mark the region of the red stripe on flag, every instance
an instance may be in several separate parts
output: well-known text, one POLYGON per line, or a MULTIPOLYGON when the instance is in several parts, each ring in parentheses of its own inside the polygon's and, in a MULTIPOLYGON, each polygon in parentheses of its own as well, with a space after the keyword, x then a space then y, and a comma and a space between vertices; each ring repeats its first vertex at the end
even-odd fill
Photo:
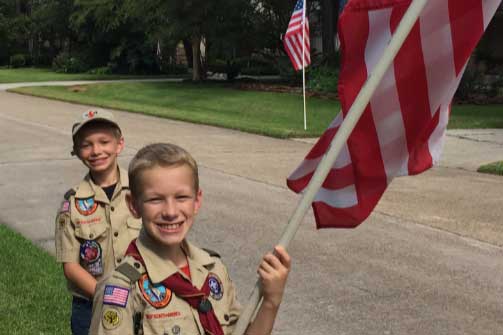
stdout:
POLYGON ((348 165, 342 168, 332 169, 328 174, 326 179, 323 184, 322 187, 329 189, 340 189, 354 184, 355 182, 353 167, 352 165, 348 165))
POLYGON ((456 76, 460 73, 463 68, 473 49, 476 45, 481 36, 484 31, 484 24, 482 3, 481 0, 449 0, 449 13, 451 20, 451 26, 455 65, 456 69, 456 76))
POLYGON ((326 130, 313 147, 306 157, 306 159, 312 159, 317 158, 323 155, 326 151, 336 133, 339 128, 340 127, 335 127, 337 128, 331 128, 327 130, 326 130))
MULTIPOLYGON (((394 71, 402 114, 407 142, 407 148, 409 153, 408 170, 418 172, 417 165, 431 167, 432 163, 432 158, 427 143, 422 143, 425 139, 421 132, 425 129, 417 126, 430 123, 431 117, 426 70, 424 63, 424 58, 422 50, 420 29, 418 20, 414 26, 398 53, 394 61, 394 71), (422 112, 413 113, 407 112, 413 110, 417 110, 422 112), (414 78, 414 80, 409 80, 406 78, 414 78)), ((391 20, 391 31, 394 33, 401 19, 405 13, 408 7, 404 6, 398 6, 392 11, 391 20)))

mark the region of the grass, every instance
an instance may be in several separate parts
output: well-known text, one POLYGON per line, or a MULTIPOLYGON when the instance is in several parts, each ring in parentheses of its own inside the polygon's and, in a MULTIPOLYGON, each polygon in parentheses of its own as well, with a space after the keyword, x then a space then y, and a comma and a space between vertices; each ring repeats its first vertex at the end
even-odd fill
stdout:
POLYGON ((452 108, 452 112, 450 118, 448 128, 451 129, 468 129, 491 128, 503 128, 503 105, 454 105, 452 108))
POLYGON ((339 102, 316 98, 309 98, 307 104, 308 116, 307 120, 308 130, 304 132, 303 123, 302 96, 298 95, 239 90, 231 88, 227 85, 212 83, 206 84, 151 82, 149 83, 130 83, 100 84, 81 86, 77 88, 59 87, 28 87, 13 90, 16 92, 99 106, 147 114, 166 118, 206 124, 277 137, 311 137, 320 135, 340 109, 339 102))
POLYGON ((79 74, 57 73, 47 68, 20 68, 16 69, 0 68, 0 83, 34 82, 53 81, 89 80, 106 80, 119 79, 142 78, 147 76, 119 75, 102 75, 81 73, 79 74))
POLYGON ((0 255, 0 263, 3 269, 0 273, 0 334, 22 335, 27 334, 68 334, 70 329, 69 322, 71 305, 70 296, 66 289, 64 277, 60 266, 56 263, 54 258, 31 243, 20 235, 8 229, 4 225, 0 225, 0 239, 2 243, 2 251, 0 255))
POLYGON ((480 166, 477 171, 483 173, 499 175, 502 175, 503 177, 503 161, 497 161, 499 162, 495 162, 488 164, 480 166))
MULTIPOLYGON (((307 99, 307 132, 303 128, 302 97, 299 95, 237 90, 226 84, 158 83, 116 83, 114 84, 98 84, 71 88, 65 87, 29 87, 12 90, 21 93, 98 106, 123 110, 196 123, 201 123, 282 138, 291 137, 316 137, 323 133, 341 107, 337 101, 314 98, 307 99)), ((503 128, 503 107, 499 105, 453 105, 448 129, 503 128)))

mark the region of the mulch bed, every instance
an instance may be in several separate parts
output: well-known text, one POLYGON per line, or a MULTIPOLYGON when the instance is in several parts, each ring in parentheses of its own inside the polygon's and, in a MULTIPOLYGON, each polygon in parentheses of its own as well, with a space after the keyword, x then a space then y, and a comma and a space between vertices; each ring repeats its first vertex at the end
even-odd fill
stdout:
MULTIPOLYGON (((234 85, 235 88, 243 90, 249 90, 280 93, 285 93, 302 94, 302 87, 292 86, 280 84, 260 83, 238 83, 234 85)), ((306 97, 316 97, 324 99, 333 100, 338 100, 338 96, 337 92, 326 92, 312 91, 306 89, 306 97)))

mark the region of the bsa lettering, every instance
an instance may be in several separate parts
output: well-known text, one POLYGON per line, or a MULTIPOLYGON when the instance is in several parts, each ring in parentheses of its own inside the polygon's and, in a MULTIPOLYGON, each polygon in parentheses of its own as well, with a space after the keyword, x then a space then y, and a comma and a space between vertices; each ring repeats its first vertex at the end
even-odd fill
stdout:
POLYGON ((182 314, 178 311, 176 311, 174 312, 165 313, 147 314, 145 315, 147 320, 156 319, 160 319, 167 318, 178 317, 182 314))

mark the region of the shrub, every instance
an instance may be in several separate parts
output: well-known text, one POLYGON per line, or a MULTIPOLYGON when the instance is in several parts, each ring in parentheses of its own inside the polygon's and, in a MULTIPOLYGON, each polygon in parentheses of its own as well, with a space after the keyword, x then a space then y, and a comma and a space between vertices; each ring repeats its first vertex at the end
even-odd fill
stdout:
POLYGON ((73 56, 66 52, 62 52, 54 58, 52 66, 56 72, 71 73, 81 73, 86 71, 86 67, 85 63, 78 58, 73 56))
POLYGON ((337 92, 338 78, 339 72, 337 68, 328 66, 317 66, 319 67, 310 68, 309 70, 307 84, 308 89, 316 91, 325 92, 337 92))
POLYGON ((173 75, 186 74, 188 73, 188 69, 187 65, 181 64, 170 64, 164 67, 163 66, 162 72, 164 73, 173 75))
POLYGON ((112 71, 110 67, 106 66, 102 67, 100 67, 89 70, 88 73, 98 75, 107 75, 112 74, 112 71))
POLYGON ((226 60, 218 59, 209 64, 207 69, 211 72, 216 73, 223 73, 227 74, 227 80, 233 80, 240 72, 241 68, 238 60, 226 60))
POLYGON ((10 57, 10 66, 14 68, 18 68, 26 66, 27 62, 26 56, 23 54, 16 54, 10 57))

